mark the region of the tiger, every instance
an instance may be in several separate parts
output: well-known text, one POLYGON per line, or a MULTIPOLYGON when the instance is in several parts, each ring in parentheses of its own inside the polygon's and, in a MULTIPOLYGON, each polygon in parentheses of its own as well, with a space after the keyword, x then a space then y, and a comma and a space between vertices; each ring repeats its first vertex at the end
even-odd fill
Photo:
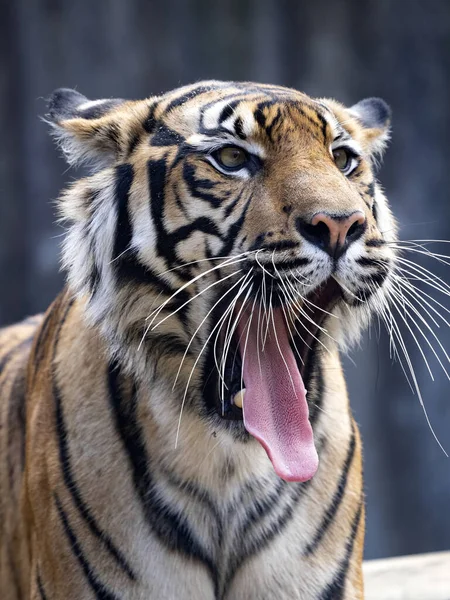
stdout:
POLYGON ((364 597, 362 568, 365 514, 360 433, 352 415, 340 357, 389 301, 396 256, 397 225, 377 178, 377 164, 390 137, 391 110, 382 98, 367 98, 348 108, 335 100, 313 98, 294 89, 276 85, 212 80, 189 85, 144 100, 104 99, 91 101, 76 90, 60 88, 50 96, 45 120, 70 166, 84 166, 83 174, 63 191, 57 203, 60 221, 66 228, 61 257, 68 282, 46 313, 0 330, 0 482, 0 584, 2 600, 301 600, 359 600, 364 597))

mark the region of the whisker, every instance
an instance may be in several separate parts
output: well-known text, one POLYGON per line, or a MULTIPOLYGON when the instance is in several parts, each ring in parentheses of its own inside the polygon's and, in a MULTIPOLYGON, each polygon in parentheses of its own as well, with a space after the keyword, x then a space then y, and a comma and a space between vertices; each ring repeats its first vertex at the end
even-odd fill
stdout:
MULTIPOLYGON (((394 305, 396 309, 415 342, 421 354, 432 380, 434 381, 434 377, 424 352, 416 336, 408 323, 407 317, 410 319, 425 340, 435 356, 447 377, 450 378, 446 370, 434 348, 421 328, 412 317, 408 309, 404 306, 405 315, 394 305)), ((398 300, 404 300, 413 312, 417 313, 417 317, 421 319, 430 331, 437 341, 448 360, 449 360, 448 356, 439 340, 433 331, 422 317, 407 300, 395 291, 391 291, 398 300)))
POLYGON ((297 398, 297 395, 295 387, 290 370, 282 351, 279 342, 275 324, 273 309, 272 305, 270 305, 270 311, 272 322, 273 330, 277 347, 280 355, 286 368, 287 372, 289 376, 295 397, 297 398))
POLYGON ((330 275, 344 290, 344 291, 350 295, 356 300, 362 304, 365 304, 367 301, 361 298, 356 295, 343 283, 339 277, 334 274, 330 275))
POLYGON ((397 338, 399 341, 400 345, 411 375, 412 379, 414 383, 414 387, 416 391, 423 411, 429 428, 434 438, 446 457, 449 457, 438 438, 431 424, 422 396, 420 389, 412 363, 402 336, 399 328, 391 312, 392 323, 397 332, 397 338))
POLYGON ((222 295, 208 312, 194 332, 191 337, 184 354, 181 360, 175 379, 172 389, 173 392, 177 381, 184 361, 186 356, 193 341, 198 332, 201 328, 209 316, 214 310, 233 289, 243 280, 245 276, 242 276, 238 281, 234 283, 232 287, 225 291, 222 295))
MULTIPOLYGON (((157 316, 162 311, 158 311, 157 315, 152 320, 145 328, 140 342, 138 346, 139 351, 149 331, 152 330, 152 331, 162 324, 166 320, 174 315, 188 304, 207 291, 212 287, 237 274, 242 270, 240 269, 225 277, 214 282, 196 294, 192 297, 191 297, 175 310, 160 321, 152 327, 153 323, 157 316)), ((160 292, 159 297, 162 292, 160 292)), ((154 301, 152 305, 153 307, 154 301)))
MULTIPOLYGON (((257 333, 257 338, 256 342, 257 348, 257 356, 260 373, 260 377, 262 380, 262 368, 261 361, 259 343, 260 345, 260 333, 261 335, 260 326, 261 318, 262 306, 261 301, 260 299, 258 312, 257 333)), ((262 293, 262 283, 256 295, 257 296, 261 293, 262 293)))
POLYGON ((175 449, 177 448, 182 416, 183 411, 190 383, 195 369, 209 341, 216 330, 220 322, 220 320, 214 327, 202 347, 198 355, 190 372, 183 397, 180 412, 177 429, 176 436, 175 445, 175 449))
MULTIPOLYGON (((412 362, 408 352, 400 329, 389 305, 387 302, 379 302, 378 308, 378 312, 381 316, 386 326, 392 346, 399 361, 408 383, 412 391, 417 393, 424 414, 429 428, 435 440, 445 455, 449 457, 438 438, 431 424, 422 396, 420 388, 412 362), (396 344, 394 337, 396 338, 406 362, 412 381, 410 381, 396 344)), ((422 352, 421 347, 407 323, 405 323, 413 337, 420 351, 422 352)), ((401 318, 406 320, 397 306, 394 303, 394 307, 401 318)))
MULTIPOLYGON (((316 328, 324 333, 328 337, 336 343, 338 342, 329 333, 326 328, 318 325, 305 311, 298 303, 296 299, 292 292, 288 295, 291 299, 292 307, 294 314, 296 314, 295 310, 316 328)), ((310 335, 324 347, 327 352, 330 350, 323 344, 321 340, 311 333, 302 321, 302 325, 310 335)), ((295 294, 300 295, 297 290, 293 289, 295 294)), ((302 296, 299 297, 303 300, 305 299, 302 296)))
POLYGON ((264 336, 263 340, 263 344, 262 351, 264 352, 266 342, 269 328, 270 320, 270 311, 272 306, 273 288, 273 280, 271 283, 271 289, 269 298, 268 311, 266 316, 267 318, 266 327, 264 336))
MULTIPOLYGON (((245 358, 248 340, 252 321, 256 302, 257 298, 256 294, 254 300, 252 307, 251 312, 246 325, 245 328, 247 328, 246 339, 245 338, 244 349, 242 358, 241 377, 241 390, 243 389, 244 385, 243 381, 243 377, 245 358)), ((245 330, 244 328, 243 331, 245 330)))
MULTIPOLYGON (((227 326, 227 332, 225 338, 223 347, 221 367, 222 375, 222 411, 224 411, 224 397, 225 373, 226 363, 231 343, 246 301, 252 289, 253 284, 250 278, 249 281, 244 280, 238 293, 232 305, 232 310, 230 314, 229 326, 231 323, 231 319, 234 314, 234 310, 240 296, 248 285, 251 285, 236 317, 232 325, 230 331, 227 326)), ((253 268, 246 274, 246 279, 249 278, 253 270, 253 268)))
MULTIPOLYGON (((204 262, 208 262, 218 260, 228 260, 232 257, 228 256, 221 256, 217 257, 211 257, 187 262, 180 265, 164 271, 159 274, 164 275, 171 272, 184 268, 188 266, 204 262)), ((238 254, 232 258, 238 258, 242 256, 249 256, 247 255, 257 252, 254 250, 248 251, 238 254)))
POLYGON ((414 240, 399 240, 400 242, 405 243, 411 242, 420 243, 450 243, 450 240, 434 239, 416 239, 414 240))
POLYGON ((152 327, 152 331, 154 330, 164 322, 178 312, 188 304, 201 295, 213 287, 231 278, 240 273, 243 270, 240 269, 212 283, 189 299, 175 310, 168 315, 162 319, 152 327))
POLYGON ((400 284, 405 292, 413 299, 421 305, 438 328, 439 325, 423 305, 424 303, 431 310, 448 326, 450 326, 450 324, 440 312, 429 302, 421 296, 425 296, 434 302, 440 307, 450 314, 450 310, 437 301, 437 300, 422 290, 417 288, 408 280, 394 272, 392 275, 396 281, 400 284))
POLYGON ((390 247, 398 250, 416 253, 436 260, 441 263, 450 266, 450 257, 446 255, 434 253, 426 249, 422 250, 415 248, 400 246, 391 245, 390 247))
POLYGON ((119 255, 112 259, 107 263, 107 265, 111 265, 112 264, 119 259, 125 254, 131 250, 131 246, 129 246, 122 251, 119 255))
MULTIPOLYGON (((159 308, 155 310, 156 314, 153 318, 152 323, 156 317, 167 304, 169 302, 178 294, 185 289, 190 286, 201 278, 218 269, 224 266, 233 266, 238 263, 245 261, 246 257, 241 258, 237 259, 234 257, 232 257, 227 260, 212 268, 205 271, 194 277, 190 280, 181 286, 168 298, 161 304, 159 308)), ((152 313, 145 320, 152 318, 152 313)))
POLYGON ((269 272, 268 272, 260 262, 258 259, 258 253, 262 251, 261 250, 260 248, 256 253, 255 258, 256 261, 259 266, 263 272, 263 274, 267 274, 268 275, 272 278, 275 279, 275 277, 269 272))
MULTIPOLYGON (((423 281, 429 281, 427 280, 433 281, 436 285, 440 284, 444 290, 450 291, 450 285, 448 284, 442 279, 435 274, 424 267, 410 260, 399 257, 395 259, 407 267, 401 267, 404 268, 410 269, 418 273, 423 277, 428 278, 423 281)), ((400 268, 398 264, 396 268, 400 268)))
MULTIPOLYGON (((402 277, 411 283, 414 281, 420 282, 432 288, 441 293, 445 296, 450 296, 450 291, 443 288, 439 282, 436 282, 431 279, 427 277, 421 276, 420 277, 412 271, 410 271, 408 267, 401 267, 397 265, 396 270, 401 277, 402 277)), ((417 288, 422 294, 423 290, 421 288, 417 288)))
POLYGON ((396 330, 394 326, 394 318, 391 309, 387 304, 383 306, 379 307, 379 313, 387 329, 390 341, 390 356, 393 360, 397 359, 401 367, 407 382, 413 394, 415 395, 415 389, 409 377, 397 347, 396 338, 401 347, 403 340, 399 338, 396 330))

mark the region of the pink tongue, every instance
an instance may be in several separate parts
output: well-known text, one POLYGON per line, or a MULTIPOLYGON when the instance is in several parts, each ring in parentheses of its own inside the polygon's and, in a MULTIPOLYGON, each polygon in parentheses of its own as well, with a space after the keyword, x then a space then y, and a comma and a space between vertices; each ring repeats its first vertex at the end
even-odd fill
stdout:
POLYGON ((309 421, 305 387, 293 353, 291 349, 281 308, 273 309, 274 323, 270 322, 268 332, 263 351, 261 337, 257 334, 258 316, 254 314, 249 328, 246 326, 248 313, 240 319, 238 331, 241 355, 245 357, 243 365, 243 376, 246 390, 243 403, 244 423, 246 430, 259 441, 267 452, 276 473, 285 480, 303 482, 312 478, 318 469, 318 456, 315 448, 312 429, 309 421))

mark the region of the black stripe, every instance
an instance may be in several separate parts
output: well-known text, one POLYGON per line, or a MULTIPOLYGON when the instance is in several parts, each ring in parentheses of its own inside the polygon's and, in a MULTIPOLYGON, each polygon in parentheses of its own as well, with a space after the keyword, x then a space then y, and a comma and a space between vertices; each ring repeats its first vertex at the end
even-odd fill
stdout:
POLYGON ((231 251, 234 245, 244 223, 246 215, 252 199, 252 196, 250 196, 245 205, 240 216, 230 227, 226 236, 223 244, 217 255, 218 256, 227 256, 231 251))
MULTIPOLYGON (((148 343, 148 350, 151 354, 153 363, 155 370, 158 369, 160 360, 164 358, 177 357, 184 355, 185 351, 187 356, 192 356, 192 351, 189 349, 186 353, 186 343, 177 335, 168 333, 160 334, 153 332, 152 333, 148 343)), ((137 332, 136 336, 142 337, 142 328, 140 327, 137 332)))
POLYGON ((266 234, 260 234, 256 239, 249 250, 251 251, 259 249, 262 249, 270 251, 278 251, 282 250, 295 248, 299 247, 300 243, 290 240, 282 240, 275 242, 269 243, 271 242, 265 243, 266 234))
POLYGON ((363 501, 361 500, 359 507, 352 524, 351 534, 347 542, 345 556, 340 568, 331 584, 328 584, 320 596, 319 600, 343 600, 344 596, 346 580, 350 563, 351 556, 353 552, 354 544, 361 519, 363 506, 363 501))
MULTIPOLYGON (((299 484, 291 484, 289 489, 293 490, 292 498, 280 515, 266 527, 261 527, 256 537, 248 539, 240 539, 240 543, 236 545, 234 557, 230 561, 230 565, 224 580, 229 587, 231 587, 231 583, 239 569, 243 566, 245 562, 264 549, 277 535, 281 534, 283 530, 292 518, 298 503, 308 487, 309 482, 299 484)), ((279 504, 276 502, 270 506, 268 512, 279 504)))
POLYGON ((142 131, 135 130, 132 134, 129 140, 128 145, 127 153, 126 155, 128 159, 131 155, 132 155, 138 144, 141 138, 141 135, 142 131))
MULTIPOLYGON (((239 101, 235 100, 231 102, 225 105, 225 106, 222 110, 218 120, 219 124, 221 124, 226 120, 233 115, 235 108, 237 105, 239 101)), ((220 99, 221 102, 224 99, 220 99)))
POLYGON ((240 90, 242 91, 237 91, 224 95, 206 103, 201 108, 201 120, 198 132, 210 135, 214 135, 224 133, 229 133, 229 130, 220 126, 222 122, 231 115, 237 105, 242 102, 249 99, 249 96, 255 95, 254 91, 248 90, 240 90), (223 109, 218 121, 219 126, 211 128, 205 127, 204 120, 204 115, 210 108, 219 103, 223 103, 224 102, 229 102, 223 109), (227 105, 233 108, 232 113, 227 109, 227 105), (225 115, 225 119, 221 119, 223 113, 225 115))
POLYGON ((366 246, 371 247, 380 247, 386 245, 387 243, 385 240, 381 239, 372 239, 365 242, 366 246))
MULTIPOLYGON (((299 113, 308 123, 310 127, 309 131, 311 135, 320 142, 324 141, 321 136, 316 131, 321 128, 321 123, 317 122, 314 118, 306 113, 305 110, 297 105, 294 105, 296 109, 299 113)), ((316 115, 315 111, 313 111, 316 115)), ((292 118, 292 112, 291 115, 292 118)))
MULTIPOLYGON (((51 320, 53 316, 53 309, 56 308, 56 303, 60 301, 58 299, 55 303, 54 307, 48 310, 42 323, 39 331, 36 343, 34 349, 33 357, 33 361, 35 369, 38 369, 41 362, 43 358, 44 348, 44 342, 51 320)), ((1 366, 0 371, 1 373, 1 366)))
MULTIPOLYGON (((316 424, 318 418, 323 404, 323 400, 325 389, 325 383, 321 358, 321 352, 319 347, 319 343, 317 339, 313 339, 311 349, 309 353, 307 367, 304 379, 305 387, 308 391, 307 399, 309 410, 309 419, 312 427, 316 424), (311 365, 315 365, 314 369, 311 365)), ((301 341, 296 339, 296 343, 301 341)))
POLYGON ((118 433, 122 441, 131 466, 133 482, 148 524, 159 540, 171 550, 198 561, 205 566, 211 577, 217 594, 219 576, 217 567, 192 531, 185 516, 169 505, 162 503, 155 485, 152 474, 149 468, 149 459, 143 435, 138 419, 136 389, 133 393, 131 398, 126 399, 121 390, 119 369, 117 363, 111 363, 108 369, 108 381, 110 402, 118 433))
POLYGON ((77 537, 70 524, 58 496, 54 494, 55 505, 57 509, 66 535, 70 544, 71 550, 81 567, 91 589, 94 595, 97 600, 118 600, 118 596, 117 596, 107 589, 105 585, 99 580, 92 567, 89 563, 84 555, 80 544, 77 537))
POLYGON ((186 161, 183 166, 183 178, 190 193, 194 198, 198 198, 209 203, 212 207, 216 208, 220 206, 224 200, 226 196, 216 196, 204 190, 213 190, 217 183, 207 179, 196 179, 195 168, 186 161))
POLYGON ((170 102, 166 108, 165 112, 168 113, 173 109, 181 106, 191 100, 197 96, 210 91, 219 87, 220 86, 208 86, 200 85, 195 88, 190 90, 185 94, 182 95, 170 102))
POLYGON ((175 260, 175 256, 174 249, 167 244, 167 233, 163 224, 164 214, 165 188, 167 169, 167 162, 165 158, 157 160, 150 160, 147 165, 149 182, 150 196, 150 204, 151 216, 156 229, 157 236, 156 249, 159 255, 167 260, 170 267, 175 260))
POLYGON ((175 487, 181 492, 186 494, 209 510, 212 515, 216 529, 216 531, 211 533, 216 535, 216 536, 220 541, 222 539, 223 531, 223 523, 222 516, 218 509, 217 505, 207 490, 192 481, 179 478, 175 474, 163 469, 162 473, 169 483, 171 485, 175 487))
POLYGON ((129 194, 134 176, 133 167, 129 164, 122 164, 115 167, 115 199, 117 220, 115 234, 112 259, 114 260, 130 249, 132 241, 133 232, 128 209, 129 194))
POLYGON ((144 123, 143 122, 143 127, 146 133, 151 134, 154 132, 157 121, 155 118, 155 114, 158 103, 156 102, 149 107, 149 112, 147 117, 144 123))
POLYGON ((236 120, 234 124, 234 129, 237 136, 242 139, 245 140, 247 137, 243 129, 243 121, 241 117, 239 116, 236 120))
POLYGON ((319 112, 317 110, 313 110, 319 120, 322 128, 322 134, 324 142, 328 141, 327 140, 327 131, 328 123, 324 116, 319 112))
POLYGON ((258 105, 258 107, 254 112, 254 118, 260 127, 264 129, 266 126, 266 118, 263 112, 262 107, 263 106, 258 105))
MULTIPOLYGON (((133 250, 132 252, 129 252, 116 261, 116 273, 117 279, 123 282, 130 281, 153 286, 156 291, 168 295, 172 295, 176 290, 172 288, 160 277, 151 269, 146 265, 142 264, 138 259, 137 252, 133 250)), ((188 297, 187 293, 183 290, 177 294, 177 298, 180 302, 188 297)))
MULTIPOLYGON (((243 543, 247 537, 250 530, 253 525, 258 525, 260 520, 269 514, 273 509, 279 505, 282 495, 288 487, 289 484, 286 481, 279 479, 272 491, 264 495, 261 500, 257 499, 256 500, 248 512, 240 530, 240 536, 243 543)), ((240 496, 242 497, 248 488, 246 485, 240 496)), ((240 500, 237 504, 241 504, 240 500)))
POLYGON ((313 539, 307 546, 304 551, 304 555, 309 555, 315 551, 330 527, 334 520, 341 504, 346 490, 349 472, 352 464, 356 446, 355 426, 352 419, 352 431, 348 450, 337 487, 331 502, 313 539))
POLYGON ((377 203, 375 199, 373 199, 372 209, 372 213, 375 221, 377 224, 378 226, 378 214, 377 203))
POLYGON ((215 223, 207 217, 199 217, 194 221, 186 225, 180 227, 169 234, 168 235, 168 243, 172 246, 188 238, 194 232, 198 231, 215 236, 221 239, 222 237, 215 223))
MULTIPOLYGON (((360 280, 369 284, 373 284, 377 288, 381 287, 387 277, 388 273, 386 268, 383 269, 373 274, 368 275, 364 275, 360 280)), ((373 289, 370 291, 374 291, 373 289)))
POLYGON ((157 128, 152 137, 150 143, 151 146, 169 146, 178 145, 183 143, 185 139, 181 134, 173 130, 166 125, 161 123, 157 128))
MULTIPOLYGON (((114 544, 109 536, 105 531, 101 529, 91 512, 88 506, 83 499, 77 483, 74 478, 68 442, 68 435, 64 419, 62 400, 55 376, 53 376, 52 385, 52 390, 55 403, 55 414, 57 438, 59 453, 59 457, 64 483, 80 515, 86 523, 94 537, 100 541, 116 562, 129 578, 134 581, 136 577, 127 561, 121 552, 114 544)), ((70 301, 60 322, 55 337, 52 363, 54 366, 60 334, 74 300, 70 301)))
POLYGON ((95 260, 94 252, 90 251, 93 257, 93 262, 91 270, 89 274, 89 287, 91 294, 91 299, 95 295, 97 291, 100 284, 101 279, 101 275, 100 270, 95 260))
POLYGON ((38 573, 36 580, 38 590, 41 600, 47 600, 47 597, 45 593, 41 578, 39 574, 38 573))
POLYGON ((226 208, 224 212, 225 219, 226 218, 228 218, 233 210, 239 202, 242 197, 243 193, 244 190, 241 190, 241 191, 238 195, 226 208))
POLYGON ((172 192, 174 195, 176 204, 182 213, 184 217, 189 221, 190 217, 186 208, 184 205, 179 193, 177 184, 173 183, 172 186, 172 192))
MULTIPOLYGON (((151 215, 157 234, 156 249, 159 256, 164 258, 169 268, 176 264, 181 264, 176 253, 176 244, 190 236, 195 230, 199 230, 211 235, 215 235, 221 237, 219 230, 212 220, 205 217, 200 217, 193 223, 183 226, 172 232, 167 232, 164 225, 164 212, 165 190, 167 171, 167 163, 166 158, 148 162, 148 172, 150 192, 150 205, 151 215)), ((176 300, 183 304, 189 297, 188 292, 184 290, 177 294, 176 300)), ((187 306, 178 313, 181 319, 185 322, 187 314, 187 306)), ((212 182, 200 180, 206 185, 212 182)), ((182 272, 177 275, 183 275, 182 272)))
POLYGON ((377 259, 369 257, 361 257, 356 259, 356 262, 362 266, 375 267, 381 267, 385 269, 389 266, 389 262, 388 260, 379 258, 377 259))
MULTIPOLYGON (((311 260, 305 257, 299 257, 299 258, 288 260, 282 262, 276 263, 276 270, 279 272, 290 271, 297 268, 306 266, 310 264, 311 260)), ((275 268, 272 262, 266 264, 262 263, 265 269, 270 273, 275 273, 275 268)))
POLYGON ((96 104, 90 107, 80 110, 76 111, 80 117, 89 120, 98 119, 104 116, 108 112, 125 102, 125 100, 121 99, 110 99, 102 103, 96 104))
POLYGON ((279 122, 281 120, 282 116, 280 108, 278 108, 276 114, 269 125, 266 128, 266 133, 269 139, 273 141, 273 131, 279 122))
MULTIPOLYGON (((117 215, 117 221, 113 251, 115 273, 117 280, 123 284, 128 281, 134 281, 155 287, 156 291, 171 295, 175 292, 167 283, 147 266, 141 263, 135 250, 131 250, 132 234, 132 226, 128 209, 128 203, 129 193, 133 179, 133 169, 131 165, 126 164, 116 167, 116 177, 115 196, 117 215)), ((156 207, 152 214, 158 233, 159 246, 166 236, 162 226, 162 207, 158 203, 161 195, 159 185, 163 185, 165 174, 162 174, 163 181, 158 183, 158 189, 154 189, 154 194, 156 207)), ((183 303, 189 296, 183 291, 177 295, 177 302, 183 303)), ((94 271, 92 284, 99 281, 100 274, 94 271)), ((152 178, 153 186, 157 184, 152 178)), ((156 176, 159 170, 151 175, 156 176)), ((161 161, 165 166, 165 160, 161 161)))
POLYGON ((119 153, 122 144, 121 135, 121 128, 117 122, 111 122, 106 125, 99 127, 97 132, 100 139, 102 139, 106 136, 109 140, 114 146, 115 152, 119 153))
MULTIPOLYGON (((95 295, 100 284, 101 276, 100 267, 96 260, 96 250, 95 237, 92 236, 91 229, 92 218, 91 222, 87 222, 83 228, 82 236, 85 239, 89 246, 89 255, 92 261, 92 266, 88 275, 88 284, 91 294, 91 298, 95 295)), ((99 194, 99 190, 93 191, 91 190, 87 196, 85 203, 92 207, 99 194)), ((95 213, 94 209, 93 216, 95 213)))

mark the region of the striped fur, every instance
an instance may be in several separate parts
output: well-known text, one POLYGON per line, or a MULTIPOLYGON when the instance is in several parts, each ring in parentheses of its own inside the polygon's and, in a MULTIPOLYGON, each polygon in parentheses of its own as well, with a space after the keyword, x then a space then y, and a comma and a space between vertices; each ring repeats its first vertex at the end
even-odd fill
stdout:
POLYGON ((364 535, 364 508, 361 443, 349 406, 338 350, 355 339, 374 311, 381 310, 389 295, 390 271, 396 257, 387 244, 396 238, 394 221, 373 173, 374 160, 387 138, 388 115, 382 101, 369 100, 348 109, 331 100, 318 101, 285 87, 212 81, 194 85, 144 101, 89 101, 75 91, 59 90, 51 98, 48 119, 69 162, 88 162, 93 173, 73 184, 61 197, 60 213, 69 226, 62 253, 69 284, 44 315, 0 331, 0 586, 3 600, 86 599, 119 600, 179 599, 214 600, 347 600, 364 598, 361 569, 364 535), (223 307, 239 294, 238 276, 250 273, 254 278, 273 267, 281 280, 295 274, 308 280, 314 291, 335 271, 345 291, 324 322, 333 339, 320 331, 311 351, 306 384, 320 467, 313 480, 290 484, 277 477, 262 447, 245 432, 241 421, 224 421, 218 411, 212 332, 223 307), (299 232, 299 223, 320 210, 338 214, 360 209, 367 216, 364 234, 335 264, 324 252, 308 243, 299 232), (230 175, 215 162, 214 151, 222 145, 237 145, 253 157, 245 168, 230 175), (353 149, 360 159, 348 178, 336 169, 330 150, 338 143, 353 149), (162 306, 152 329, 147 318, 162 306))

